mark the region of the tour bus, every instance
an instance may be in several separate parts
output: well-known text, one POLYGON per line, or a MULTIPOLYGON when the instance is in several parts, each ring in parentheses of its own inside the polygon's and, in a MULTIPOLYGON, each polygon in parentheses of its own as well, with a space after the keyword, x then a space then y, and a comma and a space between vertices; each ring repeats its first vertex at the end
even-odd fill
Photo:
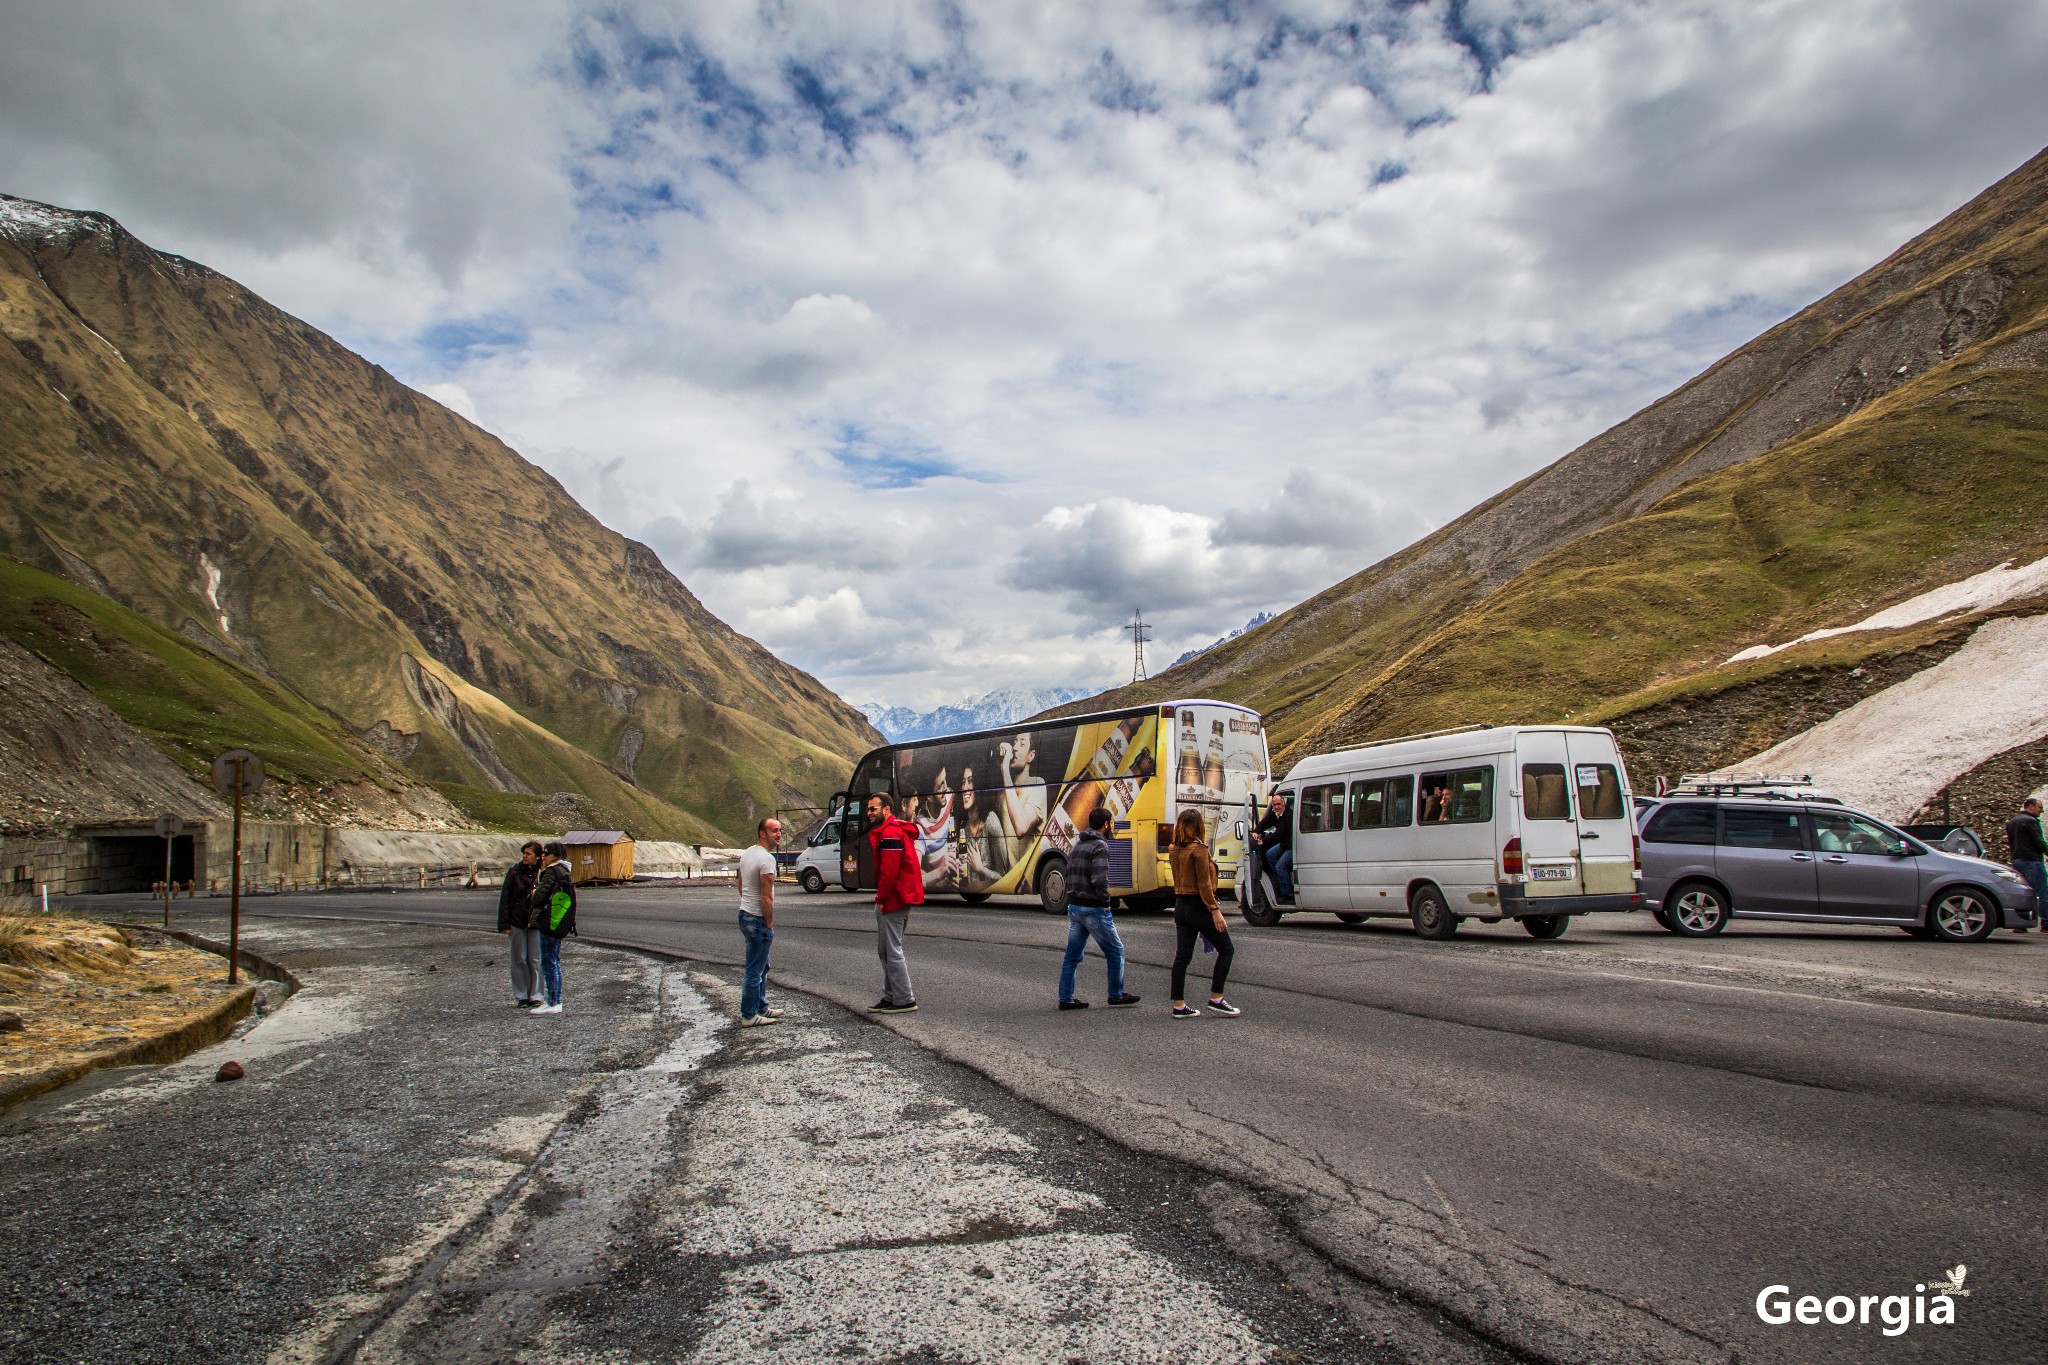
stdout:
POLYGON ((875 888, 875 869, 862 810, 869 793, 892 795, 899 815, 916 823, 927 892, 956 894, 972 905, 995 895, 1036 895, 1047 912, 1064 913, 1067 897, 1065 859, 1095 806, 1111 812, 1111 895, 1141 909, 1171 904, 1172 880, 1168 857, 1171 829, 1182 809, 1201 810, 1224 885, 1233 877, 1243 846, 1232 816, 1271 782, 1262 717, 1246 707, 1209 699, 1191 699, 896 744, 870 751, 856 765, 847 791, 832 798, 827 820, 840 822, 839 882, 850 891, 875 888))
MULTIPOLYGON (((1611 730, 1589 726, 1470 726, 1344 748, 1301 760, 1275 788, 1292 807, 1296 910, 1331 911, 1350 923, 1372 916, 1406 916, 1422 938, 1448 939, 1467 916, 1488 923, 1517 918, 1534 938, 1558 938, 1574 914, 1641 909, 1640 862, 1628 776, 1611 730)), ((1256 923, 1278 920, 1278 906, 1251 910, 1256 923)))

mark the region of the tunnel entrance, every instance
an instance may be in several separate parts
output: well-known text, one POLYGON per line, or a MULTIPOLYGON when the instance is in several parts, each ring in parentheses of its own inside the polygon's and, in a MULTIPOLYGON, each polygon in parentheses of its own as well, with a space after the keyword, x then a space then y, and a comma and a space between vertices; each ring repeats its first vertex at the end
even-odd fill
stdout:
MULTIPOLYGON (((91 892, 110 893, 147 891, 164 877, 165 841, 151 833, 137 834, 93 834, 89 839, 91 854, 91 892)), ((195 861, 194 836, 187 834, 171 840, 171 881, 182 883, 193 878, 195 861)))

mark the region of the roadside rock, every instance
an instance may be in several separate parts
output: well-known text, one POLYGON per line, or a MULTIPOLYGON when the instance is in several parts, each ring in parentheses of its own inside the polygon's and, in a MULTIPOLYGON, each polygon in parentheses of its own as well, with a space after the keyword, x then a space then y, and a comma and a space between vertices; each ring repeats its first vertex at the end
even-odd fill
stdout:
POLYGON ((215 1078, 217 1082, 231 1081, 243 1078, 246 1074, 242 1065, 238 1061, 230 1060, 223 1063, 216 1073, 215 1078))

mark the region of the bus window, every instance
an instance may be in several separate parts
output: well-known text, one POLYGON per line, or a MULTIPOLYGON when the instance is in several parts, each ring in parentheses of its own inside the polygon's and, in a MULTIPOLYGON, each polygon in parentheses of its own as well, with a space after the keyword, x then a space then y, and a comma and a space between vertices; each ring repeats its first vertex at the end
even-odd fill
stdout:
POLYGON ((1522 768, 1523 814, 1525 819, 1563 821, 1572 818, 1564 765, 1556 763, 1525 763, 1522 768))
POLYGON ((1322 786, 1309 786, 1302 790, 1299 807, 1298 833, 1320 832, 1325 828, 1324 817, 1324 800, 1326 788, 1322 786))
POLYGON ((1384 824, 1384 802, 1386 782, 1376 780, 1353 782, 1350 789, 1350 808, 1349 827, 1353 829, 1379 828, 1384 824))
POLYGON ((1618 772, 1614 765, 1602 763, 1586 764, 1575 764, 1575 773, 1582 819, 1623 819, 1623 797, 1618 772))
POLYGON ((1492 788, 1493 770, 1490 765, 1470 769, 1422 774, 1420 780, 1423 793, 1421 823, 1477 823, 1490 821, 1492 817, 1492 788))
POLYGON ((1388 796, 1386 807, 1386 827, 1407 827, 1413 818, 1413 803, 1414 781, 1412 777, 1405 776, 1387 780, 1388 796))

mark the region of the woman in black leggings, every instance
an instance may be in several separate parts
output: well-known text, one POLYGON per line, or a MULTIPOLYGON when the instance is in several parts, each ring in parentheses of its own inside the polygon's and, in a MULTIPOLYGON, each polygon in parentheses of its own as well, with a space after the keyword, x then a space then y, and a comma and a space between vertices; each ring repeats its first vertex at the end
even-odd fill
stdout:
POLYGON ((1224 998, 1223 992, 1235 951, 1216 897, 1216 868, 1208 846, 1204 824, 1199 810, 1185 809, 1175 823, 1170 853, 1175 893, 1174 916, 1177 934, 1177 949, 1171 972, 1172 1015, 1176 1018, 1197 1018, 1204 1012, 1185 1001, 1185 977, 1198 937, 1206 939, 1216 955, 1208 1007, 1211 1012, 1232 1017, 1242 1012, 1224 998))

